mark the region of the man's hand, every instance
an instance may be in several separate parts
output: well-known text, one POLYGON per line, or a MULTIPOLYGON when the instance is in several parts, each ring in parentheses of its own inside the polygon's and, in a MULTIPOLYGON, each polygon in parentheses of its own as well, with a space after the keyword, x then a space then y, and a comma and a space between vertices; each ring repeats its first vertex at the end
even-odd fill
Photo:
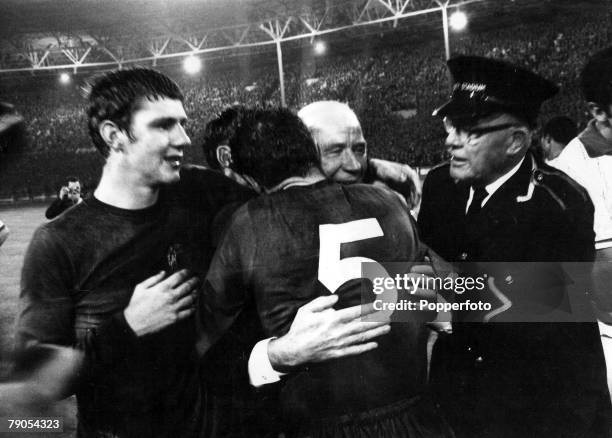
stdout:
POLYGON ((422 194, 422 187, 420 178, 417 171, 411 168, 409 165, 385 160, 373 158, 369 160, 368 165, 372 168, 375 179, 384 183, 389 187, 404 196, 410 208, 413 209, 419 205, 422 194))
POLYGON ((182 270, 164 279, 166 275, 163 271, 156 275, 149 278, 136 286, 129 304, 124 312, 125 319, 137 336, 141 336, 157 332, 186 318, 193 314, 200 281, 197 277, 193 276, 186 270, 182 270))
MULTIPOLYGON (((410 276, 420 276, 422 284, 429 284, 436 285, 435 278, 445 275, 449 277, 456 275, 447 270, 440 272, 436 272, 432 264, 423 264, 419 265, 414 265, 411 269, 410 276)), ((438 332, 452 333, 452 312, 438 312, 435 319, 427 321, 428 327, 438 332)), ((435 289, 421 288, 414 292, 421 299, 425 299, 431 302, 447 302, 440 290, 435 289)), ((443 263, 443 268, 448 269, 448 264, 441 259, 438 259, 443 263)), ((448 299, 453 299, 452 293, 446 294, 448 299)))
POLYGON ((338 300, 338 295, 331 295, 317 298, 303 306, 299 309, 288 333, 282 337, 271 341, 268 346, 268 355, 273 368, 281 372, 286 372, 295 367, 308 363, 325 361, 346 356, 357 355, 375 349, 379 345, 371 340, 387 333, 391 330, 388 321, 384 320, 377 322, 361 322, 361 317, 374 312, 371 306, 356 306, 335 311, 332 307, 338 300))
POLYGON ((69 190, 67 186, 62 186, 59 192, 58 196, 60 200, 61 200, 68 196, 69 192, 69 190))

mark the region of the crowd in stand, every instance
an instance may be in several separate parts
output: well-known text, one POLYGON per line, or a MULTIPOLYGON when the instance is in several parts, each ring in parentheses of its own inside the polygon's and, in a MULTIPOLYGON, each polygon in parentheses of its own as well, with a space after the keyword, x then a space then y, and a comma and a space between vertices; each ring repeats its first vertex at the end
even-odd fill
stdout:
MULTIPOLYGON (((289 107, 296 109, 316 100, 329 99, 344 101, 354 108, 362 123, 372 156, 404 162, 416 167, 434 165, 444 159, 443 131, 438 121, 431 117, 431 110, 446 98, 450 91, 442 44, 437 39, 417 44, 411 42, 401 45, 380 44, 380 48, 357 54, 319 57, 309 63, 287 61, 285 68, 286 101, 289 107)), ((588 55, 611 44, 611 16, 586 11, 581 18, 560 15, 545 22, 519 24, 515 26, 481 32, 467 32, 464 36, 452 35, 453 54, 475 54, 505 59, 528 67, 558 83, 562 88, 560 95, 544 108, 544 119, 557 115, 566 115, 584 124, 586 119, 578 88, 578 73, 588 55)), ((77 86, 72 89, 65 88, 26 93, 16 90, 14 95, 2 96, 2 100, 14 102, 26 119, 32 139, 24 165, 0 176, 0 198, 52 192, 67 174, 79 174, 86 186, 93 185, 99 174, 100 162, 83 128, 86 124, 82 98, 77 86)), ((257 67, 248 72, 218 71, 195 79, 175 76, 186 93, 186 106, 191 113, 188 128, 195 146, 190 153, 193 161, 202 161, 199 145, 204 125, 215 114, 232 104, 257 105, 279 104, 280 100, 279 82, 275 62, 266 67, 257 67)))

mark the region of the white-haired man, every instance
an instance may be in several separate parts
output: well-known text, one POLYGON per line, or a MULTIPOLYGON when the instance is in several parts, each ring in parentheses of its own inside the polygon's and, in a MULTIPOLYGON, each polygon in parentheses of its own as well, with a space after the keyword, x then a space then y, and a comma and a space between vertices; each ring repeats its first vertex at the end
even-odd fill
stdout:
POLYGON ((363 135, 361 125, 354 111, 346 104, 336 101, 316 101, 299 110, 298 115, 311 132, 319 151, 322 172, 329 179, 342 184, 348 184, 360 182, 372 182, 376 184, 384 183, 397 192, 401 194, 410 208, 415 208, 419 203, 421 192, 421 185, 417 172, 407 165, 373 158, 368 159, 367 148, 367 143, 363 135))

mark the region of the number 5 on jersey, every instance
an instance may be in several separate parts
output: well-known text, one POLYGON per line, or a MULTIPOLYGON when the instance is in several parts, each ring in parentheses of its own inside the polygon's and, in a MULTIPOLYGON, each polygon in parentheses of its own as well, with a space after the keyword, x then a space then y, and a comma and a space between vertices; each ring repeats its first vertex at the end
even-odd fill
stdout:
MULTIPOLYGON (((364 278, 362 270, 362 263, 368 263, 373 264, 368 267, 368 278, 373 281, 374 277, 388 277, 389 275, 385 268, 376 261, 365 257, 348 257, 341 260, 341 244, 385 236, 377 218, 368 218, 340 224, 324 224, 319 226, 320 247, 319 256, 318 279, 331 293, 335 293, 341 285, 350 280, 364 278)), ((385 294, 378 298, 390 302, 397 302, 397 290, 393 288, 387 290, 385 294)), ((379 314, 388 312, 380 311, 379 314)), ((388 317, 393 312, 390 310, 388 317)))

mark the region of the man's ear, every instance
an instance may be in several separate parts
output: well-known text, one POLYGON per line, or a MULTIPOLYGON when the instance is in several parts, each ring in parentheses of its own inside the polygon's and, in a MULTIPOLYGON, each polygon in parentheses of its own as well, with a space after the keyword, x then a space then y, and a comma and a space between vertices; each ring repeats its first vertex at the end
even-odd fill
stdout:
POLYGON ((594 102, 588 102, 587 105, 589 112, 594 119, 601 123, 609 123, 609 116, 607 111, 598 104, 594 102))
POLYGON ((228 145, 221 145, 216 148, 216 156, 217 160, 222 168, 231 168, 232 163, 233 163, 232 159, 231 150, 228 145))
POLYGON ((126 133, 117 126, 113 121, 105 120, 100 124, 99 128, 99 132, 102 138, 112 151, 117 152, 123 152, 125 143, 128 139, 126 133))
POLYGON ((510 139, 510 144, 507 149, 507 154, 513 156, 522 153, 529 148, 532 138, 532 134, 530 130, 526 127, 521 126, 516 128, 515 128, 510 139))

